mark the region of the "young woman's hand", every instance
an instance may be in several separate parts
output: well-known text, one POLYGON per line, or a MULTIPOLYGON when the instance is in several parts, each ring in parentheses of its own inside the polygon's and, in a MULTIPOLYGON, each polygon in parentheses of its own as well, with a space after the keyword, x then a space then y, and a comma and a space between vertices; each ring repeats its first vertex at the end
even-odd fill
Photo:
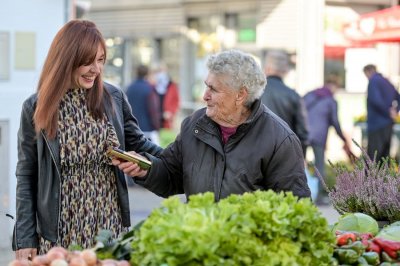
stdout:
POLYGON ((37 254, 37 249, 35 248, 25 248, 21 249, 18 249, 16 252, 16 259, 19 260, 24 260, 24 259, 28 260, 32 260, 37 254))

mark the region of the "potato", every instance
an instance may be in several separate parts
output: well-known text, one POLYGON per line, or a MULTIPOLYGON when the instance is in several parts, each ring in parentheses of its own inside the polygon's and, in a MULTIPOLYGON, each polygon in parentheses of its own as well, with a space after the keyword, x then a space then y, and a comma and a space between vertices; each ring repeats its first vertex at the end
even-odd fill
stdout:
POLYGON ((56 259, 52 261, 51 260, 50 266, 68 266, 68 263, 63 259, 56 259))
POLYGON ((51 262, 50 261, 47 257, 47 255, 39 255, 35 257, 34 257, 32 261, 32 266, 38 266, 47 265, 51 262))
POLYGON ((80 257, 76 256, 78 257, 73 257, 69 262, 69 266, 87 266, 87 264, 83 258, 79 256, 80 257))
POLYGON ((80 257, 84 259, 84 260, 88 266, 95 266, 97 262, 97 257, 96 252, 90 249, 86 249, 82 251, 81 250, 80 257))
POLYGON ((125 260, 121 260, 123 261, 119 261, 117 265, 120 266, 131 266, 129 262, 125 260))

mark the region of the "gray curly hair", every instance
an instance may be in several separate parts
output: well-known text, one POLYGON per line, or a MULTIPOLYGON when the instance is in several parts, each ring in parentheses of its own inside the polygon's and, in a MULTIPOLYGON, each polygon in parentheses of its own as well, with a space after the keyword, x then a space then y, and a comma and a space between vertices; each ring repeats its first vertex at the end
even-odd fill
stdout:
POLYGON ((248 98, 245 105, 249 107, 253 102, 261 97, 266 84, 266 78, 260 66, 251 55, 238 50, 230 50, 226 51, 223 51, 217 54, 210 56, 207 62, 207 67, 210 73, 217 75, 221 75, 227 77, 222 80, 228 87, 238 91, 243 87, 247 89, 248 93, 248 98))

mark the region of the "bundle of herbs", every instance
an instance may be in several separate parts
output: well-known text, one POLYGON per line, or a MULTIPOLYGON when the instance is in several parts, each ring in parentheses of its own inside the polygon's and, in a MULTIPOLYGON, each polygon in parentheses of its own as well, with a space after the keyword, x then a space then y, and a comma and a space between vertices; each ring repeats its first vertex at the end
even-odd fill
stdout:
POLYGON ((400 220, 400 174, 396 162, 388 158, 382 161, 377 162, 376 160, 369 157, 363 148, 353 141, 361 150, 362 154, 354 163, 354 167, 349 169, 339 164, 335 165, 331 163, 336 175, 336 181, 334 187, 329 187, 321 176, 316 170, 317 175, 323 184, 327 192, 333 206, 340 214, 361 212, 372 216, 375 220, 392 222, 400 220))

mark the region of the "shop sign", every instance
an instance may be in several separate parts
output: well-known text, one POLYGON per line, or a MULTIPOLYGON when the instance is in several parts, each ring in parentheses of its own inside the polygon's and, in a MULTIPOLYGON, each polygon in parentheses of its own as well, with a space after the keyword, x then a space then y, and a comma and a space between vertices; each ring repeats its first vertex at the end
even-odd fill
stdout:
POLYGON ((344 25, 343 32, 346 38, 354 42, 368 43, 383 42, 400 42, 400 6, 395 6, 390 8, 381 10, 374 12, 368 13, 361 15, 359 19, 344 25))

